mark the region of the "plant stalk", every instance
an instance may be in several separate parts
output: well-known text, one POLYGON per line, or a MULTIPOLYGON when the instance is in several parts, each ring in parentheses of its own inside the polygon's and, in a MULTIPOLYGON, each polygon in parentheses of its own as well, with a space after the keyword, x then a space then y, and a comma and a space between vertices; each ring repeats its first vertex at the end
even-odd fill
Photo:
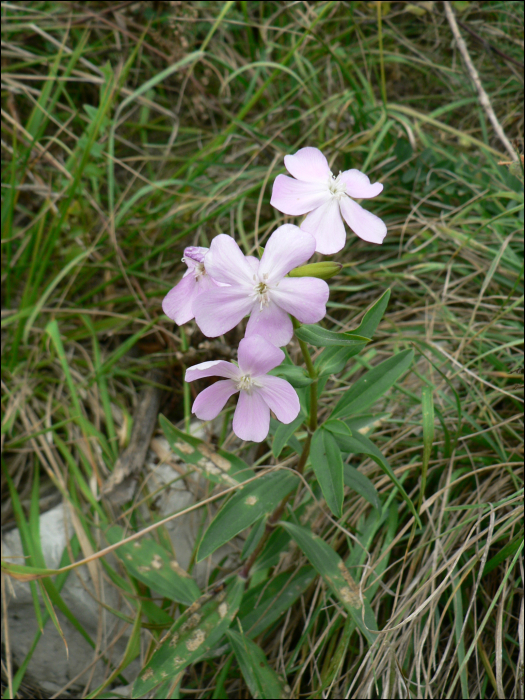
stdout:
MULTIPOLYGON (((297 474, 302 474, 304 470, 309 455, 313 431, 314 433, 317 428, 317 389, 318 387, 317 376, 307 345, 304 341, 298 339, 305 364, 311 378, 314 380, 310 386, 310 411, 308 425, 309 431, 296 468, 297 474)), ((246 562, 239 575, 244 579, 248 579, 252 567, 274 529, 281 517, 293 493, 289 493, 281 502, 270 516, 267 521, 264 532, 260 540, 246 562)), ((296 330, 301 324, 292 317, 293 324, 296 330)))

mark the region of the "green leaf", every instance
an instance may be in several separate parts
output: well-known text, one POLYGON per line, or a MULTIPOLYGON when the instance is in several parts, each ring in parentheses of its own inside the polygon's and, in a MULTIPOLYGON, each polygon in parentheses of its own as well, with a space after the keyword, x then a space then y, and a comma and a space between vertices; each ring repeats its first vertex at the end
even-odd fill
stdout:
MULTIPOLYGON (((342 371, 350 359, 356 355, 365 347, 366 343, 362 343, 352 347, 327 347, 316 359, 315 366, 320 376, 336 374, 342 371)), ((366 312, 359 326, 350 333, 355 336, 362 336, 366 338, 373 338, 376 330, 387 307, 390 296, 390 291, 388 288, 383 294, 366 312)))
POLYGON ((290 540, 290 536, 283 529, 276 528, 270 536, 253 566, 252 574, 277 565, 282 557, 282 553, 287 550, 290 540))
POLYGON ((303 326, 295 332, 300 338, 314 345, 329 346, 318 357, 315 362, 315 366, 320 376, 338 373, 343 370, 350 359, 361 351, 373 336, 386 309, 390 296, 389 288, 366 312, 359 326, 354 330, 348 333, 336 333, 322 329, 315 325, 309 326, 303 326), (336 337, 337 342, 332 341, 319 343, 313 341, 308 337, 303 337, 309 333, 308 329, 319 329, 319 337, 328 334, 336 337), (361 337, 361 341, 347 344, 343 340, 361 337))
POLYGON ((523 529, 513 539, 498 552, 495 556, 488 560, 484 568, 482 576, 485 576, 497 567, 504 561, 514 555, 521 545, 523 541, 523 529))
POLYGON ((282 363, 282 364, 270 371, 269 374, 282 378, 289 382, 294 388, 301 388, 309 385, 314 381, 308 374, 305 369, 292 364, 282 363))
POLYGON ((251 529, 244 543, 241 555, 241 560, 244 560, 248 558, 257 545, 264 533, 266 528, 266 517, 262 516, 254 525, 251 529))
POLYGON ((357 626, 370 643, 374 642, 376 636, 370 630, 377 630, 377 625, 373 612, 363 593, 365 604, 363 622, 363 604, 359 589, 340 557, 331 547, 320 538, 312 534, 308 529, 289 522, 281 521, 281 526, 286 529, 331 590, 354 620, 357 626))
POLYGON ((360 413, 388 391, 391 387, 406 371, 412 362, 414 354, 413 350, 405 350, 393 356, 367 372, 346 392, 336 405, 330 418, 337 418, 360 413))
POLYGON ((284 685, 274 670, 270 667, 263 651, 259 646, 242 634, 233 630, 227 630, 226 634, 239 664, 243 676, 253 698, 273 700, 284 697, 284 685))
POLYGON ((352 432, 348 425, 344 422, 340 420, 334 419, 329 419, 322 424, 322 428, 330 432, 335 435, 341 435, 350 437, 352 436, 352 432))
MULTIPOLYGON (((260 634, 287 612, 308 587, 316 576, 316 572, 309 565, 298 570, 287 571, 279 574, 270 580, 265 580, 248 590, 244 595, 239 611, 239 619, 243 628, 248 636, 254 638, 260 634)), ((289 534, 285 532, 287 545, 290 540, 289 534)))
POLYGON ((305 416, 301 411, 297 418, 289 424, 280 424, 275 433, 272 445, 272 452, 275 458, 278 458, 282 450, 288 443, 290 439, 294 434, 297 429, 301 426, 305 419, 305 416))
POLYGON ((225 589, 205 595, 188 608, 177 620, 154 653, 150 660, 140 673, 133 686, 132 698, 139 698, 146 694, 169 677, 174 679, 188 666, 209 651, 220 639, 236 615, 241 601, 245 585, 244 579, 236 577, 225 589))
MULTIPOLYGON (((122 545, 114 551, 130 574, 163 596, 169 599, 189 606, 199 598, 201 591, 195 582, 177 563, 175 557, 154 540, 146 537, 139 540, 122 545)), ((122 541, 125 537, 124 529, 119 526, 112 526, 106 534, 107 541, 112 544, 122 541)))
POLYGON ((435 429, 434 406, 432 388, 428 386, 424 386, 422 390, 422 407, 423 429, 423 458, 421 471, 420 490, 418 502, 418 512, 420 511, 426 489, 427 473, 433 445, 435 429))
POLYGON ((177 428, 161 414, 159 418, 159 422, 165 436, 174 452, 186 463, 192 466, 205 477, 216 483, 222 483, 228 486, 234 486, 249 478, 255 476, 255 472, 241 458, 222 450, 215 451, 203 441, 187 434, 177 428))
POLYGON ((327 504, 336 517, 341 517, 344 493, 343 474, 343 462, 340 449, 333 434, 321 426, 313 435, 311 447, 310 460, 315 474, 327 504))
POLYGON ((339 373, 345 368, 349 360, 358 354, 365 347, 366 343, 362 343, 353 347, 343 347, 333 346, 325 348, 322 352, 316 359, 314 365, 318 373, 319 377, 339 373))
POLYGON ((360 324, 356 329, 352 331, 353 334, 360 335, 372 338, 384 314, 390 298, 391 290, 387 289, 379 299, 366 311, 360 324))
POLYGON ((380 512, 382 508, 378 493, 371 481, 364 475, 351 465, 345 464, 343 476, 345 485, 352 489, 370 503, 374 508, 380 512))
POLYGON ((316 347, 339 346, 354 347, 358 345, 361 347, 370 342, 370 338, 346 332, 336 332, 325 329, 315 324, 310 325, 305 325, 295 330, 295 335, 300 339, 316 347))
POLYGON ((390 417, 391 413, 378 413, 380 414, 365 413, 344 420, 345 423, 353 433, 358 432, 364 435, 366 435, 374 428, 381 424, 382 422, 390 417))
POLYGON ((365 436, 355 432, 351 437, 337 436, 337 441, 342 451, 354 454, 367 454, 373 459, 395 484, 402 496, 411 512, 414 516, 419 527, 421 527, 421 522, 414 506, 407 493, 386 459, 376 445, 365 436))
POLYGON ((197 561, 201 561, 248 527, 265 514, 269 514, 289 492, 297 486, 299 481, 298 477, 286 470, 280 470, 266 474, 243 487, 231 498, 225 503, 207 529, 200 544, 197 556, 197 561))

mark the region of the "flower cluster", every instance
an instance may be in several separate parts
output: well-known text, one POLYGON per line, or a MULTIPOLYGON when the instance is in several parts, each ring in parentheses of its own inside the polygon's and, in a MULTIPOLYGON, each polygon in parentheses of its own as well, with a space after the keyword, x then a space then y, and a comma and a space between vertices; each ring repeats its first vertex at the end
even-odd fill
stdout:
POLYGON ((325 316, 329 292, 327 282, 315 276, 288 277, 291 271, 304 265, 314 253, 333 254, 344 248, 346 236, 343 219, 359 237, 369 242, 382 243, 387 231, 383 221, 361 207, 352 198, 373 198, 383 190, 382 183, 371 184, 369 178, 358 170, 348 170, 334 177, 323 154, 316 148, 305 147, 284 159, 287 170, 295 179, 279 174, 274 182, 271 204, 281 212, 290 215, 308 214, 300 226, 285 224, 276 229, 268 239, 261 259, 244 254, 231 236, 221 234, 214 238, 209 248, 187 247, 183 259, 188 268, 182 279, 165 297, 162 306, 164 313, 180 326, 194 318, 201 331, 208 337, 216 337, 234 328, 244 317, 249 316, 244 339, 239 344, 238 365, 223 361, 205 362, 188 368, 185 381, 214 376, 225 377, 197 395, 192 410, 200 419, 211 420, 217 416, 233 393, 240 393, 232 428, 242 440, 263 441, 269 432, 270 409, 281 422, 290 424, 297 416, 300 409, 297 393, 287 381, 267 374, 284 360, 285 355, 280 348, 290 342, 293 334, 292 316, 302 323, 316 323, 325 316))

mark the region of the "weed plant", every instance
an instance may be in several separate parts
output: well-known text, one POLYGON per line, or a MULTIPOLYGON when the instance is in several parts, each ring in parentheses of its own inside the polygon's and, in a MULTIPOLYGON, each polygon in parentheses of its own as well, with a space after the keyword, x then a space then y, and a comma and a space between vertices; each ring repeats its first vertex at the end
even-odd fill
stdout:
MULTIPOLYGON (((161 300, 183 273, 182 252, 186 245, 207 246, 217 233, 229 233, 251 254, 277 226, 290 220, 269 206, 271 187, 285 156, 308 144, 320 148, 339 169, 358 168, 386 186, 373 211, 387 223, 388 235, 381 247, 348 236, 347 247, 333 258, 345 266, 332 282, 326 329, 354 329, 368 306, 390 287, 391 301, 377 334, 352 371, 333 376, 319 410, 321 418, 359 375, 393 353, 412 348, 417 356, 409 372, 373 410, 382 417, 367 428, 421 514, 420 528, 389 478, 367 457, 350 461, 375 484, 382 510, 347 488, 342 518, 330 518, 317 490, 306 515, 311 529, 344 558, 371 601, 381 633, 371 648, 319 577, 313 577, 282 616, 258 632, 255 641, 291 697, 454 697, 523 698, 523 337, 523 175, 519 161, 509 166, 454 43, 441 2, 191 2, 2 2, 3 73, 2 78, 2 524, 20 529, 27 566, 43 567, 38 513, 63 500, 77 516, 64 564, 91 556, 108 544, 103 534, 115 520, 132 534, 157 521, 153 497, 141 481, 137 498, 116 514, 98 497, 132 431, 137 396, 157 368, 167 395, 161 410, 173 424, 189 427, 193 387, 182 384, 186 366, 221 356, 227 360, 239 340, 234 331, 218 341, 207 341, 193 324, 178 329, 162 313, 161 300)), ((523 134, 523 4, 514 2, 453 2, 464 39, 501 126, 520 151, 523 134)), ((191 667, 163 697, 255 697, 247 672, 229 646, 191 667)), ((122 594, 119 623, 127 628, 143 665, 167 627, 154 622, 145 604, 151 591, 122 567, 115 576, 102 558, 90 561, 90 576, 108 581, 122 594)), ((53 623, 55 610, 74 621, 59 593, 70 572, 31 581, 37 620, 53 623)), ((25 675, 34 648, 45 640, 39 632, 25 660, 14 665, 7 641, 2 669, 6 697, 36 697, 38 680, 25 675)), ((111 658, 112 638, 89 639, 94 654, 107 660, 107 683, 97 688, 84 679, 85 697, 107 697, 109 683, 134 682, 121 659, 111 658)), ((308 564, 299 549, 286 545, 283 556, 258 572, 252 584, 277 593, 283 577, 308 564)), ((270 440, 254 454, 231 435, 227 416, 210 440, 257 466, 276 464, 270 440)), ((185 607, 157 597, 157 608, 172 617, 185 607)), ((207 587, 224 578, 225 569, 209 565, 207 587)), ((161 526, 151 536, 166 547, 169 540, 161 526)))

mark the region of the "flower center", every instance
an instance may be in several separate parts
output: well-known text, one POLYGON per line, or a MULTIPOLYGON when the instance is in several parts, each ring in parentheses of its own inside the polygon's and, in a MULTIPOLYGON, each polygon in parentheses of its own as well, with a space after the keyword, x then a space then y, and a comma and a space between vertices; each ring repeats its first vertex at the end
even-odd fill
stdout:
POLYGON ((186 263, 191 270, 191 272, 196 280, 198 280, 205 275, 206 275, 206 271, 203 262, 196 262, 193 258, 189 257, 184 257, 180 260, 186 263))
POLYGON ((328 185, 330 192, 334 198, 340 200, 342 196, 346 194, 346 186, 344 182, 341 178, 341 173, 336 177, 332 174, 331 174, 328 185))
POLYGON ((193 273, 196 279, 198 279, 206 274, 206 269, 205 271, 204 263, 200 262, 195 265, 195 267, 193 273))
POLYGON ((270 288, 267 283, 268 274, 263 274, 263 280, 257 280, 257 278, 254 274, 254 280, 256 283, 254 286, 253 291, 251 295, 255 300, 259 302, 261 312, 264 306, 265 307, 269 305, 270 301, 270 288))
POLYGON ((249 394, 251 394, 253 389, 261 386, 262 385, 249 375, 244 375, 236 380, 237 387, 239 391, 244 391, 249 394))

